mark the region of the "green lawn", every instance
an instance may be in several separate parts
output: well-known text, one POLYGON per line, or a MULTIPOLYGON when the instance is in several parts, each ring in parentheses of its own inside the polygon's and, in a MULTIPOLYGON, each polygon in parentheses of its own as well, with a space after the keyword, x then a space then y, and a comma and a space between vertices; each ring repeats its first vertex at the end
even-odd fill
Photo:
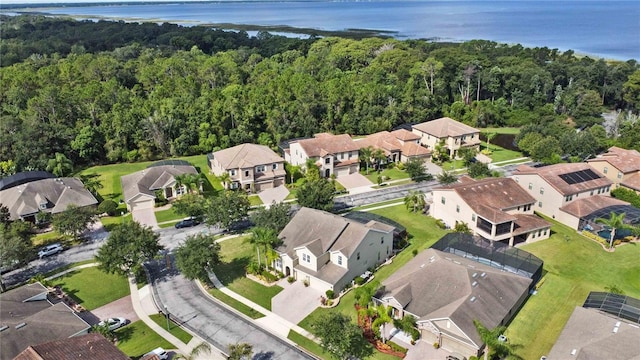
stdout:
POLYGON ((506 127, 500 127, 498 128, 484 128, 480 129, 481 133, 487 134, 487 133, 508 134, 519 134, 520 132, 520 128, 506 127))
POLYGON ((108 216, 100 218, 101 223, 102 222, 103 226, 107 231, 111 231, 115 225, 133 221, 131 213, 127 213, 126 215, 118 216, 108 216))
POLYGON ((172 207, 171 208, 164 210, 155 211, 156 222, 161 223, 171 221, 176 221, 176 222, 185 217, 185 216, 177 214, 172 207))
MULTIPOLYGON (((505 149, 501 147, 496 145, 490 144, 489 148, 491 152, 489 156, 493 161, 493 163, 505 161, 525 157, 521 152, 505 149)), ((486 142, 481 142, 480 149, 485 151, 486 147, 486 142)))
POLYGON ((92 310, 128 295, 130 294, 128 280, 124 277, 118 275, 110 274, 101 271, 96 267, 90 267, 71 272, 52 280, 53 285, 58 285, 79 304, 88 310, 92 310))
POLYGON ((394 199, 376 203, 364 205, 364 206, 356 207, 352 210, 357 211, 364 211, 364 210, 376 207, 392 204, 403 203, 403 198, 398 198, 400 199, 394 199))
POLYGON ((384 176, 388 177, 384 181, 404 179, 408 179, 410 177, 404 170, 400 170, 396 167, 385 169, 379 173, 371 168, 370 168, 368 176, 365 169, 361 169, 361 174, 368 178, 373 184, 377 184, 378 176, 384 176))
POLYGON ((64 235, 59 234, 55 231, 49 231, 49 232, 37 234, 32 239, 32 245, 36 248, 53 243, 59 242, 64 244, 70 240, 64 235))
POLYGON ((260 312, 229 296, 217 289, 214 288, 209 290, 209 293, 216 298, 247 316, 253 319, 257 319, 266 316, 260 312))
POLYGON ((552 230, 553 234, 550 239, 523 246, 522 249, 532 253, 544 260, 544 281, 537 294, 530 297, 508 328, 507 334, 511 342, 523 346, 517 353, 525 359, 536 359, 543 355, 547 354, 576 306, 581 306, 590 291, 604 291, 606 287, 614 285, 623 290, 625 294, 640 299, 640 261, 640 247, 636 244, 623 245, 611 253, 604 251, 601 246, 577 233, 573 230, 550 219, 546 219, 553 223, 552 230))
POLYGON ((75 267, 86 264, 93 263, 95 262, 95 259, 89 259, 91 260, 87 260, 75 263, 69 264, 62 266, 44 274, 42 275, 46 278, 52 276, 56 274, 75 267))
POLYGON ((222 263, 214 267, 214 272, 220 281, 231 290, 271 311, 271 298, 284 289, 277 285, 269 287, 256 282, 245 277, 245 267, 252 261, 257 261, 257 255, 253 245, 247 242, 248 237, 244 236, 220 242, 221 250, 220 252, 222 263))
MULTIPOLYGON (((187 343, 194 337, 188 333, 170 319, 169 324, 169 332, 176 337, 185 344, 189 344, 187 343)), ((162 314, 153 314, 149 316, 154 322, 166 330, 167 324, 166 317, 162 314)))
POLYGON ((129 325, 115 331, 118 339, 117 347, 128 356, 134 358, 138 358, 150 351, 158 347, 169 349, 176 348, 176 346, 167 341, 151 329, 142 321, 137 321, 129 325))
POLYGON ((248 199, 250 203, 250 206, 259 206, 264 204, 259 196, 260 195, 255 194, 253 195, 248 196, 248 199))

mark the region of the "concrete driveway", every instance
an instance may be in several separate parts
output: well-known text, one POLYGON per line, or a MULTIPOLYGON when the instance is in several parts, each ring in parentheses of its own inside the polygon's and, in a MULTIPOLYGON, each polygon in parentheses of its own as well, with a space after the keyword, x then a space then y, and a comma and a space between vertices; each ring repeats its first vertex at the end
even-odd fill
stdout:
POLYGON ((337 181, 344 186, 347 190, 351 190, 356 188, 360 188, 367 187, 374 185, 371 181, 364 176, 359 173, 355 173, 346 175, 336 178, 337 181))
POLYGON ((128 320, 128 323, 133 323, 139 319, 133 308, 130 295, 124 297, 89 312, 81 313, 81 317, 91 325, 97 324, 100 321, 108 318, 117 317, 122 317, 128 320))
POLYGON ((144 226, 152 227, 150 228, 155 229, 159 229, 159 227, 155 216, 154 207, 149 209, 144 209, 136 210, 132 211, 132 216, 133 220, 144 226))
POLYGON ((309 287, 305 287, 301 279, 289 284, 286 278, 279 281, 278 284, 285 289, 272 298, 272 312, 280 316, 294 324, 297 324, 317 308, 320 304, 320 297, 326 295, 320 291, 309 287))
POLYGON ((262 201, 265 206, 270 206, 273 202, 278 203, 282 202, 289 194, 289 190, 283 185, 277 187, 261 191, 258 195, 262 201))
POLYGON ((435 176, 441 174, 443 170, 442 169, 441 167, 429 161, 425 161, 424 163, 426 171, 426 172, 435 176))

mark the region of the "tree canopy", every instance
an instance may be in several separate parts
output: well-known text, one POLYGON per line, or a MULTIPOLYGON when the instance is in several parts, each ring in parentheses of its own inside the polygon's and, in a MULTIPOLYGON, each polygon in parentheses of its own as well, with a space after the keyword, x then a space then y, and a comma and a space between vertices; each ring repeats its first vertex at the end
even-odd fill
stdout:
POLYGON ((181 272, 189 279, 198 279, 204 281, 209 280, 208 273, 217 264, 220 262, 220 245, 215 242, 214 236, 201 234, 197 234, 188 236, 183 244, 175 251, 176 265, 181 272))
POLYGON ((339 312, 331 312, 325 316, 316 318, 311 325, 313 332, 320 340, 321 347, 336 359, 345 360, 352 358, 365 358, 373 353, 373 348, 366 340, 363 335, 362 330, 355 324, 351 322, 351 318, 339 312))
POLYGON ((79 207, 73 204, 68 206, 65 211, 52 215, 52 224, 55 230, 62 234, 68 235, 76 239, 84 232, 88 229, 91 224, 97 220, 96 211, 90 207, 79 207))
POLYGON ((98 251, 96 258, 100 269, 108 273, 113 273, 127 276, 131 272, 137 272, 145 261, 149 260, 156 256, 163 248, 159 243, 159 235, 150 228, 143 226, 136 222, 127 222, 115 225, 105 243, 98 251))

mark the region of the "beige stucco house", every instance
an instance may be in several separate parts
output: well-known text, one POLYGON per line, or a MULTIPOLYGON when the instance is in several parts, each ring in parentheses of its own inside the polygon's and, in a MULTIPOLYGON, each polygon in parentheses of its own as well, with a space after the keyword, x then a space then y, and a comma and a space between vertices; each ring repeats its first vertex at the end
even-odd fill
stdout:
POLYGON ((292 276, 299 281, 305 281, 310 286, 321 291, 332 290, 337 292, 341 290, 356 277, 384 262, 392 254, 393 246, 393 235, 394 227, 374 221, 365 224, 323 211, 303 207, 295 215, 279 235, 282 245, 277 248, 279 257, 274 263, 274 267, 288 276, 292 276))
POLYGON ((612 183, 609 179, 586 163, 562 163, 536 168, 525 165, 521 165, 513 172, 512 177, 516 182, 536 200, 534 210, 558 220, 563 220, 559 216, 563 207, 575 201, 596 195, 609 196, 612 183))
POLYGON ((124 201, 129 211, 148 209, 152 209, 155 205, 156 191, 162 191, 165 198, 169 200, 177 198, 188 192, 186 185, 177 183, 175 177, 179 175, 188 174, 198 175, 198 173, 194 166, 185 161, 175 160, 168 160, 155 163, 143 170, 130 174, 121 177, 124 201), (168 162, 172 165, 161 165, 168 162))
POLYGON ((432 151, 440 141, 444 141, 444 145, 449 151, 450 157, 455 157, 459 149, 465 147, 470 147, 479 150, 480 140, 480 131, 472 127, 447 117, 441 118, 417 124, 412 126, 412 132, 420 137, 420 144, 432 151))
POLYGON ((327 133, 320 133, 311 138, 292 141, 289 144, 289 148, 284 151, 286 161, 293 165, 304 167, 308 159, 312 159, 320 169, 321 176, 326 177, 333 175, 337 177, 359 172, 359 148, 349 135, 345 134, 339 135, 335 135, 327 133))
POLYGON ((367 147, 375 149, 381 149, 387 157, 387 162, 405 162, 413 158, 428 160, 432 154, 427 148, 420 145, 420 136, 404 129, 399 129, 391 132, 383 131, 369 135, 366 137, 355 141, 360 150, 367 147))
POLYGON ((617 147, 611 147, 607 152, 593 159, 587 160, 588 164, 608 178, 613 184, 613 188, 622 186, 640 193, 640 152, 633 150, 628 150, 617 147))
POLYGON ((489 178, 481 180, 475 180, 466 176, 462 176, 457 183, 433 189, 433 202, 429 208, 430 215, 437 219, 441 219, 448 227, 453 228, 457 222, 466 223, 471 231, 475 234, 492 241, 503 241, 512 246, 523 242, 528 243, 540 240, 547 239, 550 235, 550 224, 533 213, 536 200, 519 186, 512 178, 489 178))
POLYGON ((498 326, 506 326, 527 298, 532 279, 488 266, 459 256, 430 248, 421 252, 385 280, 374 299, 376 303, 392 306, 394 319, 410 315, 415 317, 422 337, 421 341, 431 344, 437 343, 441 348, 451 352, 457 352, 467 357, 478 356, 484 345, 472 321, 477 320, 490 330, 498 326))
POLYGON ((230 177, 230 182, 228 186, 231 188, 241 188, 258 192, 267 189, 277 187, 285 184, 285 174, 284 159, 279 156, 267 146, 248 143, 235 146, 234 147, 214 152, 208 155, 209 165, 212 173, 219 177, 224 173, 228 173, 230 177))

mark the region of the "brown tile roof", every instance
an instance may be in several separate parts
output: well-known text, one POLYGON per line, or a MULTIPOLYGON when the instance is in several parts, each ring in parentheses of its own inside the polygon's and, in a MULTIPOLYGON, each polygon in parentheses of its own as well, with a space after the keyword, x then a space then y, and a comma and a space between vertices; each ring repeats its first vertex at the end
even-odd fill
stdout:
POLYGON ((559 192, 564 195, 569 195, 611 185, 612 182, 586 163, 562 163, 535 168, 525 165, 518 166, 513 173, 513 177, 521 174, 525 175, 530 174, 534 174, 539 176, 559 192), (559 176, 583 170, 592 170, 599 178, 578 183, 569 184, 559 176))
POLYGON ((589 197, 578 199, 558 209, 579 218, 585 217, 594 212, 607 207, 615 205, 629 205, 629 203, 612 197, 601 195, 595 195, 589 197))
POLYGON ((525 214, 516 214, 515 227, 513 233, 514 236, 527 233, 531 231, 548 228, 552 225, 545 220, 535 215, 525 214))
POLYGON ((143 170, 130 174, 121 177, 121 181, 125 202, 129 202, 131 199, 140 194, 155 198, 155 190, 160 189, 173 182, 175 176, 188 173, 193 174, 197 174, 197 170, 193 166, 179 165, 161 165, 147 168, 143 170))
POLYGON ((279 156, 267 146, 248 143, 246 143, 212 153, 213 154, 213 158, 217 160, 222 167, 227 170, 233 169, 254 167, 258 165, 263 165, 284 162, 284 159, 279 156))
POLYGON ((640 152, 633 150, 629 150, 616 147, 611 147, 607 152, 593 159, 586 160, 589 162, 597 162, 606 161, 620 171, 624 173, 636 172, 640 171, 640 152))
POLYGON ((425 133, 429 134, 438 138, 455 137, 470 134, 479 133, 479 130, 467 125, 447 117, 437 119, 413 125, 413 128, 425 133))
POLYGON ((308 157, 317 157, 344 152, 353 151, 357 151, 359 148, 348 134, 336 135, 325 133, 319 133, 321 134, 316 134, 314 138, 299 140, 298 142, 304 150, 308 157))
POLYGON ((624 359, 635 360, 640 359, 640 329, 636 325, 632 325, 622 319, 601 312, 595 309, 576 307, 548 355, 549 360, 566 360, 570 359, 581 360, 624 359), (570 354, 575 350, 575 355, 570 354), (617 327, 616 332, 612 331, 617 327))
POLYGON ((379 299, 393 298, 403 305, 405 310, 414 315, 421 321, 448 317, 468 335, 479 347, 482 342, 473 324, 473 320, 477 319, 490 329, 499 325, 503 319, 507 318, 520 298, 528 291, 531 279, 506 272, 448 253, 433 249, 427 249, 417 255, 383 282, 383 293, 375 296, 379 299))
POLYGON ((387 156, 394 152, 401 152, 405 157, 427 156, 432 152, 427 149, 414 142, 406 142, 403 144, 400 140, 406 141, 419 139, 420 137, 406 130, 397 130, 393 132, 384 131, 372 134, 362 139, 354 141, 360 149, 367 147, 382 149, 387 156), (407 136, 407 133, 412 135, 414 136, 407 136), (398 136, 402 137, 404 139, 400 139, 398 136))
POLYGON ((40 203, 47 204, 47 210, 54 214, 66 210, 69 205, 73 204, 81 207, 86 206, 96 205, 97 201, 93 195, 87 190, 78 178, 53 178, 38 180, 16 186, 0 191, 0 202, 9 208, 11 219, 16 220, 21 216, 25 216, 36 213, 40 210, 40 203))
POLYGON ((619 184, 623 186, 637 191, 640 191, 640 173, 637 173, 626 179, 619 184))
POLYGON ((72 337, 67 339, 58 340, 31 346, 18 355, 14 360, 74 360, 79 359, 102 360, 129 360, 129 357, 122 352, 113 344, 101 335, 97 333, 92 333, 84 335, 72 337))
POLYGON ((474 180, 468 177, 461 177, 460 182, 434 189, 435 190, 445 190, 454 191, 480 216, 494 223, 498 223, 515 220, 515 217, 506 213, 503 210, 534 203, 535 199, 523 189, 511 178, 490 178, 479 180, 474 180))
POLYGON ((396 138, 402 141, 412 141, 419 140, 420 136, 412 132, 405 129, 399 129, 391 132, 390 134, 396 138))

